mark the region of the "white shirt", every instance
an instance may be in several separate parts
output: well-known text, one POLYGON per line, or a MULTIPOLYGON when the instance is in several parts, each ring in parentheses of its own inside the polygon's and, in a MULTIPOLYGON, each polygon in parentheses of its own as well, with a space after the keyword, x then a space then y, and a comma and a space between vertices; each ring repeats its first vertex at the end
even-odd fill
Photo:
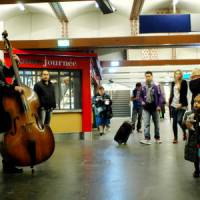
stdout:
POLYGON ((179 106, 177 105, 181 103, 179 103, 180 97, 180 93, 177 83, 174 87, 174 95, 171 106, 175 108, 176 108, 179 106))

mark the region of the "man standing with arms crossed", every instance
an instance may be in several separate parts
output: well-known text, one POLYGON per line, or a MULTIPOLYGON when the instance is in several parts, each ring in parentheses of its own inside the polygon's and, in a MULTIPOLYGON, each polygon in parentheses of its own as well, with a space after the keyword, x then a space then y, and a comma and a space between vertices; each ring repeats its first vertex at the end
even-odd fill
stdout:
POLYGON ((53 85, 51 81, 50 82, 50 78, 48 70, 43 70, 41 73, 41 81, 37 82, 34 87, 34 91, 36 92, 38 96, 40 101, 39 116, 43 125, 50 125, 51 115, 53 109, 56 108, 55 90, 53 85))

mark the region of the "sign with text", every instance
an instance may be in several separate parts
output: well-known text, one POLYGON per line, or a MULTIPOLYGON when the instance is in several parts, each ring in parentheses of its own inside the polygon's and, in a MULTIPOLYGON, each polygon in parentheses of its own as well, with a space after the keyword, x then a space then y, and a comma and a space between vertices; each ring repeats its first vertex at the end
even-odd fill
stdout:
POLYGON ((32 55, 18 55, 20 59, 20 67, 25 68, 37 68, 58 69, 63 69, 68 68, 66 69, 72 68, 72 69, 76 68, 80 68, 86 64, 85 62, 89 63, 88 59, 81 58, 77 58, 61 56, 44 56, 36 55, 38 56, 32 55))

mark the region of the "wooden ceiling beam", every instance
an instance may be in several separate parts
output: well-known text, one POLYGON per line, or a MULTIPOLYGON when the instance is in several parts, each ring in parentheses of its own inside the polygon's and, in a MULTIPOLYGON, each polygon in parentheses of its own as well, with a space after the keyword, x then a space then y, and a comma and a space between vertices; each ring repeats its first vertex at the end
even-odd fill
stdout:
MULTIPOLYGON (((194 47, 196 46, 200 46, 200 34, 188 34, 186 35, 180 35, 158 36, 141 36, 123 37, 101 38, 93 38, 69 39, 70 46, 66 48, 69 48, 67 49, 74 48, 85 48, 89 49, 98 48, 153 48, 160 48, 181 47, 185 47, 190 46, 194 47)), ((56 39, 51 39, 53 40, 19 40, 11 41, 13 45, 13 47, 21 49, 36 49, 41 48, 45 49, 52 48, 58 48, 56 39)), ((3 45, 3 41, 0 41, 0 48, 2 49, 3 45)))
MULTIPOLYGON (((58 2, 69 2, 84 1, 95 1, 93 0, 20 0, 20 1, 21 2, 25 4, 28 3, 43 3, 58 2)), ((1 0, 0 3, 1 4, 15 4, 19 2, 19 1, 19 0, 1 0)))
POLYGON ((130 20, 134 20, 137 19, 141 12, 144 4, 145 0, 134 0, 133 3, 133 4, 130 16, 130 20))
MULTIPOLYGON (((128 60, 118 61, 119 63, 119 67, 131 67, 151 66, 155 66, 172 65, 196 65, 200 64, 200 59, 181 59, 177 60, 128 60)), ((112 61, 101 61, 100 63, 102 67, 111 67, 111 65, 112 61)))

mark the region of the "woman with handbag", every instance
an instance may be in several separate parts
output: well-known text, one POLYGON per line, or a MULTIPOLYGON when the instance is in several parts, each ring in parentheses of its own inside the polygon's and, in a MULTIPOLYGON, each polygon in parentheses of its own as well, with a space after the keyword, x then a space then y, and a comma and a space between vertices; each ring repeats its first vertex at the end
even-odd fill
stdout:
POLYGON ((98 93, 93 97, 93 103, 95 110, 95 112, 96 124, 99 129, 100 135, 101 137, 105 132, 105 128, 110 126, 110 118, 112 118, 112 106, 111 108, 112 102, 109 95, 105 93, 105 91, 103 87, 101 85, 98 89, 98 93))

